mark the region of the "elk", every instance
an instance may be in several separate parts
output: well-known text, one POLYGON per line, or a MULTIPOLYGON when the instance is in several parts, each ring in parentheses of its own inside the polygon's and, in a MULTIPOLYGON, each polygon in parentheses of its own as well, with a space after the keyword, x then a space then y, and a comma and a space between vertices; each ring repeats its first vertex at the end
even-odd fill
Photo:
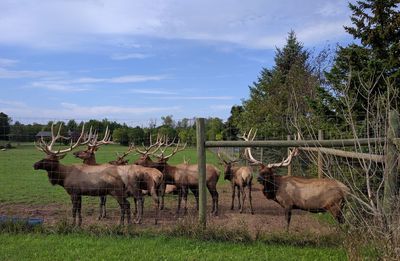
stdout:
POLYGON ((115 167, 110 165, 106 167, 99 165, 90 165, 82 164, 64 165, 60 163, 60 159, 64 158, 68 152, 78 146, 84 134, 84 127, 82 127, 82 132, 75 144, 71 144, 69 148, 65 149, 60 149, 56 151, 52 148, 56 141, 63 138, 60 134, 62 124, 60 124, 57 135, 54 134, 54 123, 51 127, 52 138, 50 144, 46 143, 43 138, 39 139, 39 144, 35 143, 37 149, 48 155, 43 159, 33 164, 34 170, 47 170, 49 181, 52 185, 61 185, 71 197, 72 205, 72 210, 73 224, 76 225, 76 217, 78 214, 78 225, 80 226, 82 222, 81 210, 82 196, 102 196, 111 195, 119 202, 121 212, 120 223, 123 226, 125 215, 127 215, 127 222, 130 223, 130 205, 127 199, 126 185, 115 167))
MULTIPOLYGON (((98 132, 92 133, 92 127, 90 130, 85 141, 80 143, 80 145, 87 145, 87 150, 77 151, 72 154, 77 158, 82 159, 84 164, 91 165, 98 165, 95 157, 95 153, 99 148, 102 145, 108 144, 112 144, 110 132, 107 125, 104 136, 102 140, 98 141, 98 132)), ((100 196, 100 200, 99 215, 98 219, 106 218, 106 196, 100 196)))
MULTIPOLYGON (((136 150, 143 155, 134 163, 136 164, 149 167, 156 168, 163 172, 165 178, 164 181, 166 185, 175 185, 178 192, 178 204, 176 212, 179 216, 182 198, 184 202, 184 214, 187 214, 187 196, 189 188, 193 193, 196 200, 196 209, 198 209, 198 203, 199 199, 198 190, 198 176, 199 178, 198 167, 196 164, 189 164, 185 163, 174 166, 170 165, 167 163, 170 158, 178 152, 184 150, 186 146, 186 144, 180 147, 180 142, 176 143, 174 142, 168 143, 165 138, 164 142, 159 140, 157 149, 152 151, 148 150, 144 152, 137 149, 136 150), (167 148, 172 146, 175 145, 174 151, 168 155, 164 155, 167 148), (155 162, 150 158, 150 154, 158 158, 158 161, 155 162), (160 149, 161 145, 165 148, 160 149), (160 153, 156 154, 159 149, 160 153)), ((218 215, 218 193, 216 187, 217 182, 219 178, 219 172, 217 168, 210 164, 206 164, 206 185, 212 197, 212 214, 216 216, 218 215)))
POLYGON ((160 171, 154 168, 144 167, 146 166, 140 166, 133 164, 128 165, 128 161, 124 158, 131 153, 135 147, 134 144, 131 144, 126 152, 120 156, 121 155, 117 155, 117 159, 109 162, 110 165, 124 166, 128 167, 132 171, 136 173, 141 173, 140 177, 136 180, 141 184, 138 188, 140 190, 140 194, 135 195, 140 197, 140 200, 137 205, 137 197, 134 197, 135 203, 135 213, 137 213, 137 222, 140 223, 143 210, 144 200, 143 196, 148 194, 152 196, 154 203, 156 215, 155 220, 155 224, 157 224, 160 206, 160 198, 162 197, 164 180, 163 175, 160 171), (136 206, 139 205, 139 208, 136 206))
MULTIPOLYGON (((327 179, 308 178, 292 176, 280 176, 275 173, 276 168, 284 167, 289 165, 293 157, 298 153, 297 149, 291 150, 288 157, 279 163, 271 163, 266 165, 252 157, 251 148, 246 148, 245 153, 248 160, 254 164, 259 166, 259 175, 257 179, 259 183, 263 185, 263 193, 267 199, 275 201, 285 209, 285 216, 287 223, 286 229, 288 232, 291 219, 292 209, 299 209, 311 212, 329 212, 340 223, 344 222, 342 211, 347 194, 349 194, 349 188, 339 181, 332 179, 327 179)), ((254 139, 254 134, 252 139, 254 139)))
POLYGON ((234 210, 235 191, 237 187, 238 207, 241 214, 243 211, 244 204, 246 197, 245 188, 248 187, 249 202, 251 214, 254 214, 252 203, 252 171, 251 167, 247 166, 235 166, 233 165, 239 161, 238 159, 226 161, 221 155, 218 151, 217 155, 220 160, 224 165, 224 179, 231 181, 232 193, 231 210, 234 210))

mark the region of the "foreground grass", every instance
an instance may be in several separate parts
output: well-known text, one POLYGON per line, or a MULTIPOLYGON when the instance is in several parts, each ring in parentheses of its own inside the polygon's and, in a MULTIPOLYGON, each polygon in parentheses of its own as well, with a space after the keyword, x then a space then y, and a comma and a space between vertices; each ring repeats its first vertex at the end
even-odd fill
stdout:
POLYGON ((241 243, 202 241, 183 238, 174 238, 163 236, 137 236, 133 237, 119 236, 103 236, 99 237, 80 233, 63 235, 55 234, 50 235, 33 233, 23 234, 16 234, 2 233, 0 237, 0 260, 30 260, 34 259, 47 260, 142 260, 343 260, 347 258, 344 250, 336 248, 299 247, 280 245, 267 245, 260 242, 250 243, 241 243))

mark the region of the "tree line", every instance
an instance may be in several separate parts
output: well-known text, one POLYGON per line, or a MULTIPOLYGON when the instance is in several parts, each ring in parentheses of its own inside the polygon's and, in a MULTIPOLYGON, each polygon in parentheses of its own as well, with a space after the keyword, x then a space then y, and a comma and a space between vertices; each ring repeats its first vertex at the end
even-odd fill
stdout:
MULTIPOLYGON (((158 134, 159 135, 167 136, 170 139, 178 139, 182 142, 191 145, 196 144, 196 133, 195 118, 191 119, 185 118, 176 122, 171 115, 161 117, 162 124, 157 127, 155 123, 151 123, 146 127, 135 126, 137 127, 128 126, 126 123, 119 123, 115 121, 110 121, 106 119, 100 120, 93 119, 86 122, 77 122, 72 119, 67 122, 55 121, 50 121, 45 124, 34 123, 28 124, 24 124, 18 121, 13 122, 11 117, 0 111, 0 139, 3 143, 12 142, 32 142, 37 139, 36 135, 42 131, 49 131, 52 124, 64 124, 62 131, 64 136, 71 137, 79 133, 84 123, 87 131, 91 126, 94 131, 99 132, 100 138, 108 127, 111 132, 113 141, 122 145, 129 145, 130 143, 141 144, 148 144, 151 136, 154 142, 158 134)), ((206 121, 206 135, 209 140, 221 140, 225 139, 229 130, 221 118, 208 118, 206 121)))

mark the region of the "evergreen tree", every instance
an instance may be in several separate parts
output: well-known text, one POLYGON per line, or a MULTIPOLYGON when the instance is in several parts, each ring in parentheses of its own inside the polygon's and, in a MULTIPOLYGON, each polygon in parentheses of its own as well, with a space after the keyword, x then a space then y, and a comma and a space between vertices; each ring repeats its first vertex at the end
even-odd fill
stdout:
POLYGON ((353 108, 353 112, 359 121, 365 117, 361 114, 365 110, 363 107, 368 101, 367 91, 371 95, 387 92, 387 79, 396 86, 400 86, 400 19, 399 0, 364 0, 348 5, 352 12, 352 19, 353 27, 345 27, 345 30, 349 33, 356 39, 360 40, 360 44, 352 44, 346 47, 339 47, 336 56, 333 67, 326 75, 328 81, 334 93, 334 97, 340 102, 333 102, 332 105, 338 113, 341 113, 340 98, 344 96, 344 92, 352 94, 359 94, 353 108), (372 87, 367 89, 359 87, 368 83, 372 87))
POLYGON ((302 115, 304 116, 310 113, 309 99, 315 98, 315 90, 319 83, 317 77, 313 75, 311 67, 308 61, 310 54, 297 39, 294 32, 290 31, 286 44, 282 49, 277 48, 275 56, 275 66, 271 69, 263 68, 257 82, 250 86, 250 98, 243 102, 244 111, 241 118, 241 130, 246 132, 246 128, 253 127, 258 129, 260 134, 267 136, 274 136, 278 137, 288 134, 288 122, 302 115))

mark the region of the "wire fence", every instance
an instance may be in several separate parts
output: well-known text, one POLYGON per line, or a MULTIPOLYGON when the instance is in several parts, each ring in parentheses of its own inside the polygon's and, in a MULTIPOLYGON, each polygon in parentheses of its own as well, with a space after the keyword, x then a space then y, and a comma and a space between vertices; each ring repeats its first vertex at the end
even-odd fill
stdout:
MULTIPOLYGON (((164 125, 143 128, 129 127, 119 127, 111 128, 111 139, 115 144, 102 145, 94 150, 95 160, 90 167, 74 154, 79 151, 86 151, 90 148, 87 144, 76 147, 56 163, 50 163, 50 170, 45 166, 39 166, 38 162, 50 156, 34 147, 34 141, 39 142, 41 137, 48 146, 51 142, 51 133, 43 133, 49 136, 36 136, 41 131, 50 131, 50 124, 39 124, 34 131, 25 126, 18 132, 14 122, 7 134, 3 129, 3 136, 8 138, 1 141, 3 149, 0 153, 0 215, 4 217, 39 218, 47 224, 52 225, 62 221, 73 222, 75 213, 77 223, 81 214, 83 226, 92 225, 111 226, 119 223, 123 213, 126 223, 130 214, 133 222, 140 222, 139 227, 153 227, 155 222, 161 227, 169 228, 185 220, 197 220, 197 183, 189 178, 197 175, 197 156, 195 146, 195 124, 193 119, 170 128, 164 125), (157 141, 157 137, 160 133, 169 137, 163 152, 159 150, 149 157, 155 165, 146 165, 157 169, 151 178, 141 177, 131 177, 129 173, 137 173, 136 166, 132 164, 141 160, 144 155, 135 150, 125 156, 128 166, 109 166, 109 162, 117 159, 127 153, 132 142, 142 153, 157 141), (173 154, 164 165, 159 163, 159 156, 167 156, 173 154), (185 149, 174 154, 174 148, 182 148, 186 142, 185 149), (57 173, 51 173, 59 165, 61 170, 57 173), (106 196, 106 204, 100 204, 105 201, 99 196, 106 196), (165 177, 166 171, 171 171, 170 175, 165 177), (157 179, 161 174, 161 181, 157 184, 157 179), (181 205, 178 214, 178 201, 181 205), (111 176, 114 180, 106 182, 111 176), (126 129, 126 133, 117 131, 126 129), (127 138, 127 143, 121 138, 127 138), (78 194, 84 196, 81 200, 78 194), (182 182, 187 185, 182 187, 182 182)), ((285 225, 285 211, 279 204, 266 198, 263 186, 257 181, 259 166, 252 166, 244 156, 245 148, 241 147, 210 148, 207 152, 207 162, 216 168, 217 178, 210 182, 207 193, 207 219, 211 225, 227 227, 240 227, 244 224, 251 233, 284 231, 285 225), (238 161, 236 165, 251 167, 253 212, 249 203, 250 199, 248 190, 241 191, 248 195, 243 203, 237 193, 232 195, 233 183, 226 175, 224 163, 218 156, 218 152, 227 161, 238 161), (214 194, 213 181, 218 195, 214 194)), ((376 192, 375 197, 382 195, 381 185, 384 167, 381 163, 371 163, 368 184, 364 166, 360 161, 348 158, 323 155, 324 176, 337 179, 354 188, 362 200, 366 200, 371 191, 376 192)), ((292 231, 303 232, 313 231, 324 234, 335 233, 335 226, 328 226, 307 212, 295 210, 291 225, 292 231)), ((302 151, 293 160, 291 164, 292 176, 318 177, 317 153, 302 151)), ((288 156, 287 148, 260 148, 252 148, 252 155, 263 163, 278 163, 288 156)), ((75 142, 78 137, 81 126, 77 124, 75 129, 67 128, 69 121, 65 121, 61 134, 72 138, 66 142, 56 142, 52 149, 56 152, 60 149, 69 149, 71 140, 75 142)), ((214 129, 210 126, 216 122, 208 121, 207 140, 218 140, 225 137, 237 137, 237 129, 214 129)), ((256 140, 286 140, 288 134, 270 138, 257 135, 256 140)), ((105 135, 105 127, 98 125, 98 141, 105 135)), ((283 175, 287 174, 287 168, 279 168, 276 174, 283 175)), ((308 133, 303 139, 315 137, 315 133, 308 133)), ((366 214, 370 209, 361 206, 366 214)), ((374 153, 384 151, 374 149, 374 153)), ((325 139, 329 140, 329 135, 325 135, 325 139)))

